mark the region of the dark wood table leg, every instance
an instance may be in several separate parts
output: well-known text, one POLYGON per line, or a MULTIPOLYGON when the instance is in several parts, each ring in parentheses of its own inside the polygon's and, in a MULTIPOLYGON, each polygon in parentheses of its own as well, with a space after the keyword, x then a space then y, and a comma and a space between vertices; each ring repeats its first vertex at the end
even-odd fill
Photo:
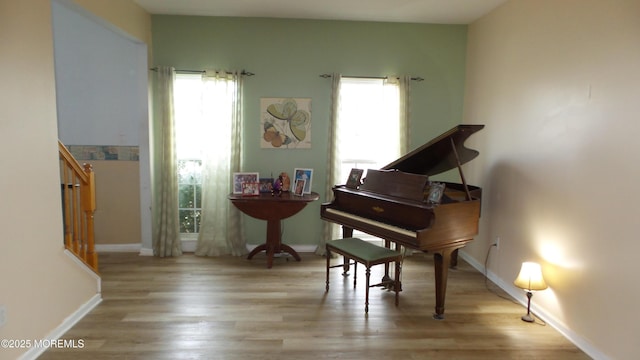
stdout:
POLYGON ((267 220, 267 233, 266 246, 267 264, 267 268, 272 268, 274 255, 276 252, 280 252, 281 230, 280 220, 267 220))
POLYGON ((288 253, 293 256, 296 261, 301 261, 301 257, 299 255, 294 249, 287 245, 281 243, 280 246, 281 252, 285 252, 288 253))
POLYGON ((267 229, 266 240, 264 244, 259 245, 250 252, 246 259, 252 259, 258 253, 262 251, 266 251, 267 261, 267 268, 272 268, 274 255, 286 252, 292 255, 297 261, 301 261, 301 258, 295 250, 289 246, 282 244, 281 239, 281 221, 294 215, 301 211, 310 202, 318 200, 319 196, 316 192, 300 196, 286 193, 276 196, 266 193, 262 193, 257 196, 243 196, 239 194, 230 194, 229 197, 234 206, 247 215, 257 219, 267 221, 267 229))
POLYGON ((262 251, 265 251, 266 249, 266 243, 264 244, 259 245, 251 251, 247 257, 247 259, 251 259, 254 255, 262 251))
POLYGON ((289 246, 281 243, 281 227, 280 220, 267 220, 267 236, 266 243, 258 246, 251 251, 246 259, 251 259, 256 254, 262 251, 265 251, 267 256, 267 268, 272 268, 275 254, 283 252, 291 254, 297 261, 301 261, 301 258, 295 250, 289 246))

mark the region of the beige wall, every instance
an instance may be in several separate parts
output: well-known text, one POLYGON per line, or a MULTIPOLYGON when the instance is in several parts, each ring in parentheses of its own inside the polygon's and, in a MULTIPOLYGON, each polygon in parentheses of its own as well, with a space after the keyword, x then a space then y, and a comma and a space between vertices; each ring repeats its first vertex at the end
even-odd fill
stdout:
POLYGON ((487 124, 472 145, 482 153, 469 167, 470 183, 480 183, 484 189, 481 235, 465 250, 477 263, 483 264, 490 245, 500 236, 500 247, 491 251, 488 269, 497 281, 524 300, 524 295, 511 285, 523 260, 540 261, 549 289, 535 294, 533 302, 538 311, 596 358, 632 359, 637 357, 640 313, 635 309, 640 300, 640 284, 636 277, 635 259, 640 250, 636 217, 640 212, 640 199, 635 189, 640 181, 640 168, 637 164, 640 151, 640 101, 640 1, 608 0, 512 0, 469 27, 465 122, 487 124))
MULTIPOLYGON (((0 164, 3 169, 0 176, 0 187, 3 191, 0 206, 0 285, 0 305, 6 309, 6 324, 0 328, 0 339, 44 339, 71 314, 97 296, 99 285, 95 278, 83 270, 64 253, 62 230, 62 221, 58 163, 55 88, 50 0, 34 0, 28 1, 0 0, 0 66, 3 80, 0 84, 0 164)), ((28 349, 0 349, 0 358, 13 359, 28 349)))
POLYGON ((96 244, 100 245, 111 244, 140 244, 141 239, 140 210, 140 186, 139 165, 138 161, 90 161, 95 172, 96 186, 95 238, 96 244))
POLYGON ((75 0, 73 1, 95 15, 102 18, 113 25, 147 44, 149 64, 152 64, 151 49, 152 41, 151 30, 151 16, 143 9, 133 2, 133 0, 111 0, 107 1, 101 0, 75 0))
MULTIPOLYGON (((4 190, 0 204, 0 285, 0 306, 5 308, 6 324, 0 328, 0 339, 44 339, 55 334, 79 312, 95 303, 99 296, 99 281, 65 254, 63 244, 57 149, 57 129, 50 0, 32 0, 28 1, 0 0, 0 62, 3 80, 0 86, 0 159, 3 170, 0 176, 0 187, 4 190)), ((110 1, 108 8, 105 1, 87 1, 81 3, 98 15, 116 23, 132 35, 145 41, 150 40, 150 16, 128 1, 110 1)), ((93 164, 98 176, 97 183, 105 183, 100 191, 118 188, 135 204, 139 202, 139 182, 136 162, 134 171, 130 162, 119 162, 120 167, 112 169, 110 164, 93 164), (124 187, 119 181, 127 183, 124 187)), ((0 349, 0 358, 14 359, 28 349, 0 349)), ((111 210, 127 214, 122 205, 112 204, 111 210)), ((130 226, 139 234, 139 212, 135 214, 138 224, 130 226)))

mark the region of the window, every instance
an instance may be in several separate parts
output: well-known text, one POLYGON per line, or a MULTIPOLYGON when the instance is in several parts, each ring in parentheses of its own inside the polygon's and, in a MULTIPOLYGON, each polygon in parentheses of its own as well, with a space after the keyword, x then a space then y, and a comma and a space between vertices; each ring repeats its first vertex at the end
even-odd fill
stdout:
POLYGON ((202 119, 202 86, 201 75, 177 74, 174 84, 174 99, 176 152, 178 160, 178 177, 179 199, 178 198, 180 233, 198 234, 201 209, 202 153, 199 145, 199 130, 202 119))
POLYGON ((341 99, 338 119, 339 125, 338 141, 340 161, 342 165, 338 175, 338 179, 345 179, 352 168, 371 169, 378 169, 396 159, 400 156, 399 91, 397 86, 385 85, 384 79, 342 78, 340 86, 341 99))
POLYGON ((198 159, 187 159, 178 159, 178 177, 179 197, 178 201, 180 223, 180 233, 189 234, 196 234, 199 232, 200 218, 202 205, 201 200, 202 189, 201 176, 202 161, 198 159))
POLYGON ((231 125, 228 121, 215 121, 225 116, 230 117, 234 104, 234 98, 230 94, 229 88, 235 86, 234 80, 220 81, 208 81, 200 74, 177 74, 174 84, 174 100, 175 130, 178 176, 179 197, 178 202, 181 239, 195 239, 200 229, 200 222, 202 210, 202 191, 203 173, 209 164, 229 162, 231 147, 231 140, 229 136, 231 125))
MULTIPOLYGON (((352 168, 365 169, 365 178, 367 169, 378 169, 400 157, 400 114, 399 87, 382 79, 375 79, 353 78, 343 77, 340 83, 340 106, 338 118, 338 154, 341 167, 338 171, 337 178, 345 181, 352 168)), ((354 230, 354 236, 372 240, 376 238, 354 230)))

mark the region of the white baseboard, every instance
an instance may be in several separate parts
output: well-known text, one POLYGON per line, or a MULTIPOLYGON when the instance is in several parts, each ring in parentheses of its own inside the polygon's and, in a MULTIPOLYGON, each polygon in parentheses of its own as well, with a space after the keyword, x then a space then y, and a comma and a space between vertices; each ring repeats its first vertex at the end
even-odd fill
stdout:
MULTIPOLYGON (((69 316, 56 328, 46 336, 43 340, 55 340, 59 339, 78 322, 99 304, 102 300, 101 294, 99 293, 93 296, 89 301, 84 304, 77 310, 69 316)), ((48 349, 45 347, 32 347, 30 350, 20 356, 18 360, 35 360, 48 349)))
POLYGON ((139 252, 139 255, 142 256, 153 256, 153 249, 147 248, 141 248, 139 252))
MULTIPOLYGON (((531 307, 531 312, 551 326, 593 359, 606 360, 611 359, 601 352, 585 339, 574 332, 559 321, 552 315, 532 304, 531 307)), ((502 289, 519 302, 526 308, 527 305, 522 294, 522 290, 509 283, 505 282, 489 270, 485 269, 484 265, 478 262, 473 258, 460 250, 459 256, 482 274, 486 274, 487 278, 493 282, 502 289)))
POLYGON ((97 293, 101 293, 101 278, 94 270, 89 267, 74 254, 69 250, 65 248, 64 252, 72 261, 78 265, 78 267, 84 271, 91 277, 96 281, 97 289, 97 293))
POLYGON ((141 252, 141 243, 130 243, 128 244, 95 244, 95 251, 99 253, 110 252, 141 252))
POLYGON ((129 252, 135 253, 139 253, 140 256, 153 256, 153 249, 144 248, 139 244, 134 243, 132 244, 96 244, 95 251, 98 253, 119 252, 118 253, 124 252, 131 253, 129 252))

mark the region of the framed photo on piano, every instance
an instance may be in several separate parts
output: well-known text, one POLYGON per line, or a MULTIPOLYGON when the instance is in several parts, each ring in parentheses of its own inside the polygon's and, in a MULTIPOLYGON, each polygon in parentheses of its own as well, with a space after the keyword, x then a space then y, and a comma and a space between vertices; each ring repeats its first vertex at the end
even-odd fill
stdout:
POLYGON ((363 169, 359 169, 353 168, 350 172, 349 176, 347 180, 346 187, 356 189, 360 186, 361 182, 361 178, 363 174, 363 169))
POLYGON ((443 195, 445 190, 445 184, 443 183, 431 182, 430 184, 428 197, 426 201, 430 204, 436 205, 440 204, 443 195))

